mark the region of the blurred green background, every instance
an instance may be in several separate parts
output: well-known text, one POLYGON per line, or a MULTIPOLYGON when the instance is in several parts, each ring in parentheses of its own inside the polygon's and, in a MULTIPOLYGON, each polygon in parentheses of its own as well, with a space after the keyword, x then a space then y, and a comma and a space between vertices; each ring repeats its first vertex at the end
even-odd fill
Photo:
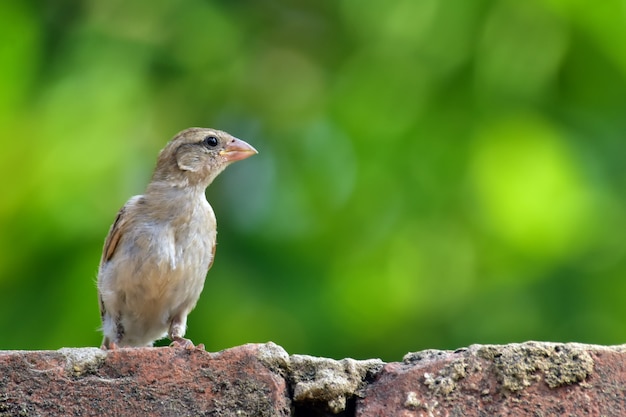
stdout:
POLYGON ((273 340, 292 353, 399 360, 405 352, 429 348, 454 348, 475 343, 503 343, 533 339, 614 344, 626 342, 626 206, 626 2, 606 0, 592 4, 578 0, 438 0, 202 1, 14 1, 0 2, 0 121, 2 128, 0 215, 0 349, 55 349, 64 346, 99 346, 100 340, 95 278, 103 241, 117 211, 130 196, 143 192, 159 151, 176 132, 192 125, 221 128, 253 144, 261 154, 229 167, 206 192, 220 222, 217 257, 196 310, 189 317, 188 337, 214 351, 240 344, 273 340))

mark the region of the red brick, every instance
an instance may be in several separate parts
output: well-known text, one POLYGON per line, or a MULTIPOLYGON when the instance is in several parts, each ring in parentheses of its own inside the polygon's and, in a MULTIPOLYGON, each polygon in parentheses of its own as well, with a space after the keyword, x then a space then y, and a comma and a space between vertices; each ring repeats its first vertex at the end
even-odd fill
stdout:
POLYGON ((22 351, 0 352, 0 415, 59 415, 104 416, 108 415, 163 416, 205 415, 228 416, 286 416, 290 414, 290 402, 285 380, 270 369, 258 358, 267 345, 246 345, 214 354, 197 349, 153 348, 119 349, 106 352, 99 349, 62 349, 58 351, 22 351))
POLYGON ((605 347, 576 344, 530 343, 500 346, 475 346, 457 351, 428 351, 406 355, 403 363, 388 363, 365 390, 362 398, 357 401, 357 417, 387 416, 465 416, 626 416, 626 354, 621 347, 605 347))

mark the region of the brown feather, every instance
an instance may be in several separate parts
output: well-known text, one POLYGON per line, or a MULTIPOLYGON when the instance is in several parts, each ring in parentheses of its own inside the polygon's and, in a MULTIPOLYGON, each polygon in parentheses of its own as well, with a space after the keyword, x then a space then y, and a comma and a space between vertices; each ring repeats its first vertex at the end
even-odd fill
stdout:
POLYGON ((103 254, 101 263, 109 261, 112 257, 118 244, 121 237, 121 227, 124 222, 124 216, 126 209, 125 205, 118 213, 114 222, 110 229, 104 244, 103 254))

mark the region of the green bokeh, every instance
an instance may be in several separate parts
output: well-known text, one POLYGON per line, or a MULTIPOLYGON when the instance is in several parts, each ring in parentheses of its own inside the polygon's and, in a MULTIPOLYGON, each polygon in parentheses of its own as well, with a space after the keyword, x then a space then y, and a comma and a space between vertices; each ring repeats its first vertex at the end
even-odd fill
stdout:
POLYGON ((118 208, 131 196, 143 191, 160 148, 178 131, 193 125, 224 129, 255 145, 260 155, 230 167, 206 192, 220 222, 217 258, 195 312, 190 315, 188 337, 213 351, 248 342, 274 341, 293 353, 398 360, 406 351, 536 339, 614 344, 626 341, 626 239, 623 232, 626 222, 626 13, 623 1, 607 0, 592 6, 576 0, 428 0, 360 1, 353 0, 228 2, 155 0, 147 1, 8 1, 0 3, 0 120, 2 127, 0 218, 0 349, 53 349, 65 346, 97 346, 100 340, 95 278, 103 240, 118 208))

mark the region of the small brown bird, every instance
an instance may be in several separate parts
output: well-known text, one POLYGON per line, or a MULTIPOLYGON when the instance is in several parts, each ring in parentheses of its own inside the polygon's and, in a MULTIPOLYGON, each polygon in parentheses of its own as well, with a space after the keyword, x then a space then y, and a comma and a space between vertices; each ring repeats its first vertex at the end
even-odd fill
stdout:
POLYGON ((104 339, 101 347, 111 349, 120 346, 151 346, 154 341, 168 336, 174 346, 192 348, 192 342, 185 338, 187 316, 195 306, 204 285, 206 275, 213 262, 216 244, 216 221, 214 213, 205 196, 206 187, 231 163, 258 153, 252 146, 222 131, 203 128, 191 128, 178 133, 160 152, 152 178, 144 194, 132 197, 119 212, 106 238, 100 263, 97 282, 104 339))

